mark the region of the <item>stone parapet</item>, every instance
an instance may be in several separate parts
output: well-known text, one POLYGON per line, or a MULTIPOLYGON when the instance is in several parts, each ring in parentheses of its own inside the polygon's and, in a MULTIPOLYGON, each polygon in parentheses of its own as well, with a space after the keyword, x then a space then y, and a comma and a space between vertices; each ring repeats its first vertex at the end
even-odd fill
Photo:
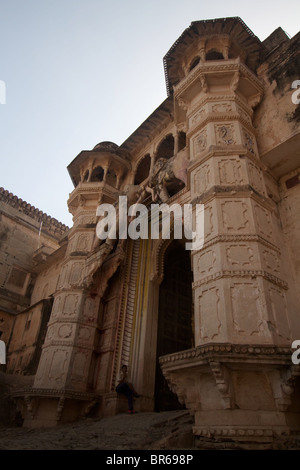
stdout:
POLYGON ((0 188, 0 202, 4 202, 20 212, 41 224, 42 222, 42 230, 48 233, 57 238, 62 237, 66 233, 69 228, 64 224, 60 222, 56 219, 48 215, 37 208, 19 198, 3 188, 0 188))

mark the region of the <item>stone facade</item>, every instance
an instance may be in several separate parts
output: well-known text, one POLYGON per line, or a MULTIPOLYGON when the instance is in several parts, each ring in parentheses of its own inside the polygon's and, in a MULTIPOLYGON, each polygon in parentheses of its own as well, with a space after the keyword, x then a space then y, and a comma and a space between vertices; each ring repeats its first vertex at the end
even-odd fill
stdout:
MULTIPOLYGON (((299 106, 292 101, 292 81, 299 79, 299 34, 290 40, 280 28, 262 43, 238 17, 192 22, 163 58, 168 97, 121 146, 104 141, 89 151, 82 151, 67 167, 75 188, 69 197, 68 206, 74 218, 71 230, 59 227, 61 239, 42 231, 47 240, 31 253, 29 247, 22 251, 35 262, 24 270, 34 274, 32 294, 10 308, 17 321, 6 326, 9 342, 7 372, 16 372, 13 359, 20 349, 20 338, 29 320, 17 320, 30 314, 34 330, 26 342, 29 356, 38 358, 33 387, 14 393, 27 426, 52 425, 92 413, 99 416, 116 413, 124 408, 124 402, 115 394, 116 376, 122 363, 129 365, 135 386, 142 396, 135 405, 142 411, 184 406, 195 416, 194 433, 196 442, 204 438, 258 443, 272 441, 275 435, 300 433, 299 366, 292 362, 292 342, 300 338, 299 306, 300 244, 298 214, 300 207, 300 143, 299 106), (129 205, 140 202, 150 207, 151 202, 204 205, 204 246, 188 253, 181 241, 172 239, 109 239, 101 243, 96 235, 97 206, 112 203, 119 213, 118 198, 126 194, 129 205)), ((16 217, 12 216, 10 224, 17 224, 16 217)))
POLYGON ((0 187, 0 313, 0 338, 7 346, 7 371, 16 374, 35 374, 49 316, 51 311, 51 298, 49 297, 56 288, 57 273, 58 265, 53 264, 53 260, 59 259, 63 251, 60 247, 62 237, 66 234, 68 227, 0 187), (46 268, 47 263, 51 263, 48 269, 46 268))

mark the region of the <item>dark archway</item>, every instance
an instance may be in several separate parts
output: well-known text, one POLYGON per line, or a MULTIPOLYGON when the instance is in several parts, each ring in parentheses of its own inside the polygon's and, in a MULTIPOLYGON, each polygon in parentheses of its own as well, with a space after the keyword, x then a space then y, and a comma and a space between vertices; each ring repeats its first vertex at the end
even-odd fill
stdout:
POLYGON ((146 154, 139 163, 136 171, 134 184, 140 184, 149 176, 151 163, 151 158, 149 154, 146 154))
POLYGON ((178 409, 182 408, 178 401, 177 396, 170 391, 167 382, 162 373, 158 360, 160 356, 188 349, 193 347, 193 325, 192 277, 190 252, 185 250, 184 246, 181 242, 176 240, 171 243, 165 254, 165 259, 164 278, 160 286, 159 295, 158 327, 157 342, 157 359, 155 393, 155 407, 156 411, 164 411, 178 409))
POLYGON ((104 171, 102 167, 101 166, 97 166, 97 167, 93 169, 90 181, 93 182, 99 182, 103 181, 104 171))
POLYGON ((206 56, 206 60, 224 60, 224 58, 223 54, 215 49, 211 49, 211 50, 207 52, 206 56))
POLYGON ((157 149, 156 154, 156 159, 160 158, 164 158, 168 159, 173 157, 174 155, 174 137, 172 134, 168 134, 160 143, 157 149))
POLYGON ((190 71, 196 67, 200 62, 200 57, 198 56, 196 57, 195 57, 192 61, 190 65, 189 70, 190 71))

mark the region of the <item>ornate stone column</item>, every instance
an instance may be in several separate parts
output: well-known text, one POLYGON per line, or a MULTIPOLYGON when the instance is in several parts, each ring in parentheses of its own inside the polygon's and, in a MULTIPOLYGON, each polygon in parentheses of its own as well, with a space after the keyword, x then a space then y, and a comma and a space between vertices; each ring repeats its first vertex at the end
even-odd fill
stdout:
POLYGON ((241 441, 271 441, 275 433, 290 432, 287 418, 280 403, 286 403, 283 368, 289 369, 291 365, 291 339, 285 294, 287 286, 281 276, 278 222, 275 204, 267 196, 263 175, 264 167, 260 161, 252 120, 253 110, 262 98, 263 86, 251 70, 238 59, 200 62, 174 89, 175 106, 180 120, 186 114, 190 152, 188 175, 192 203, 203 203, 205 208, 205 242, 202 249, 192 253, 194 280, 195 350, 186 351, 161 358, 162 369, 172 389, 183 403, 195 413, 194 433, 200 440, 207 437, 241 441))
POLYGON ((39 364, 32 389, 24 392, 25 400, 30 416, 26 415, 25 424, 31 427, 56 424, 59 420, 66 421, 73 420, 86 413, 90 407, 99 399, 95 385, 93 354, 98 349, 99 305, 110 279, 116 271, 123 258, 122 250, 117 249, 111 254, 115 241, 99 243, 95 243, 96 233, 96 209, 101 202, 114 203, 117 196, 117 189, 107 184, 105 179, 108 169, 112 169, 119 180, 128 164, 115 154, 116 148, 105 145, 95 152, 85 152, 72 162, 70 171, 76 186, 70 195, 68 203, 74 224, 68 234, 66 255, 62 263, 51 314, 39 364), (88 168, 91 175, 93 168, 105 168, 103 181, 81 181, 88 168), (104 263, 109 256, 109 263, 104 263))

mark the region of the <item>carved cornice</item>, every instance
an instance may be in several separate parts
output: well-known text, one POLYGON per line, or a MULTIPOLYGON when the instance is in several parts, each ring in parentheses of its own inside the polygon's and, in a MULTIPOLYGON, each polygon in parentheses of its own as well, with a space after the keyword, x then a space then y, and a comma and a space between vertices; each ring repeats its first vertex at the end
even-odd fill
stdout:
POLYGON ((232 197, 236 198, 238 197, 242 198, 246 197, 250 197, 266 209, 270 211, 271 213, 276 211, 276 207, 271 199, 260 193, 256 190, 249 184, 240 185, 238 184, 233 186, 231 185, 214 185, 208 190, 195 197, 191 202, 192 204, 201 203, 207 203, 216 198, 228 198, 232 197))
POLYGON ((195 104, 195 105, 187 115, 187 118, 191 118, 192 115, 198 111, 208 103, 221 103, 225 101, 230 101, 233 103, 235 103, 242 108, 243 112, 244 111, 251 119, 253 115, 253 110, 238 96, 233 94, 217 95, 207 94, 199 101, 195 104))
POLYGON ((203 248, 200 250, 202 251, 218 243, 235 242, 233 243, 244 242, 258 242, 275 251, 278 255, 282 254, 279 248, 259 235, 247 234, 244 235, 219 235, 208 241, 204 243, 203 248))
POLYGON ((194 134, 198 133, 201 129, 207 125, 212 122, 229 122, 238 121, 250 132, 256 137, 257 136, 257 132, 250 122, 248 121, 236 111, 225 113, 211 113, 213 112, 206 113, 205 117, 198 122, 200 123, 195 126, 191 128, 187 133, 187 138, 191 138, 194 134))
MULTIPOLYGON (((200 63, 190 72, 188 76, 175 86, 174 89, 175 96, 179 96, 182 92, 188 88, 192 82, 199 79, 199 73, 202 78, 202 84, 205 79, 205 74, 231 72, 235 73, 235 78, 238 71, 240 79, 241 74, 253 83, 258 90, 258 94, 262 94, 263 90, 263 85, 259 79, 255 75, 252 71, 238 59, 232 59, 227 61, 223 61, 217 64, 205 63, 200 63)), ((235 87, 233 87, 233 93, 235 87)))
POLYGON ((291 358, 293 351, 291 347, 279 346, 274 345, 248 344, 243 345, 226 343, 210 343, 210 344, 198 346, 192 349, 186 350, 160 357, 159 361, 162 368, 175 367, 186 363, 190 367, 194 367, 196 362, 208 364, 211 359, 217 357, 219 362, 229 362, 232 360, 248 361, 256 363, 266 362, 268 364, 291 365, 291 358))
POLYGON ((263 427, 254 428, 244 427, 239 427, 233 428, 232 426, 228 427, 217 427, 212 426, 210 427, 194 426, 193 431, 194 435, 209 438, 214 437, 235 438, 235 439, 239 438, 243 439, 248 438, 261 438, 265 437, 270 438, 278 434, 282 433, 286 433, 286 429, 284 427, 281 432, 278 430, 275 431, 269 428, 263 427))
POLYGON ((229 277, 229 278, 240 277, 248 277, 252 278, 261 277, 284 289, 288 290, 288 284, 284 281, 268 272, 263 270, 222 270, 215 273, 205 277, 204 278, 193 283, 193 287, 194 289, 199 287, 210 282, 215 281, 219 279, 229 277))
POLYGON ((17 398, 20 397, 46 397, 61 398, 65 398, 81 400, 88 401, 97 399, 98 395, 96 394, 65 389, 57 390, 59 389, 45 388, 22 388, 12 392, 12 396, 17 398))
POLYGON ((189 166, 187 170, 188 174, 194 169, 204 163, 211 158, 221 156, 219 157, 232 156, 247 157, 262 169, 265 169, 266 167, 262 165, 258 158, 250 152, 245 146, 241 145, 231 145, 227 147, 224 146, 210 145, 207 150, 203 151, 201 156, 191 160, 189 166))
MULTIPOLYGON (((80 341, 77 339, 72 338, 74 339, 66 340, 45 340, 48 341, 43 344, 42 349, 46 349, 50 347, 61 346, 65 346, 69 347, 71 346, 75 348, 80 348, 80 351, 84 350, 89 351, 93 350, 93 347, 89 345, 87 346, 85 341, 84 340, 80 341)), ((66 324, 70 322, 66 321, 65 324, 66 324)))

